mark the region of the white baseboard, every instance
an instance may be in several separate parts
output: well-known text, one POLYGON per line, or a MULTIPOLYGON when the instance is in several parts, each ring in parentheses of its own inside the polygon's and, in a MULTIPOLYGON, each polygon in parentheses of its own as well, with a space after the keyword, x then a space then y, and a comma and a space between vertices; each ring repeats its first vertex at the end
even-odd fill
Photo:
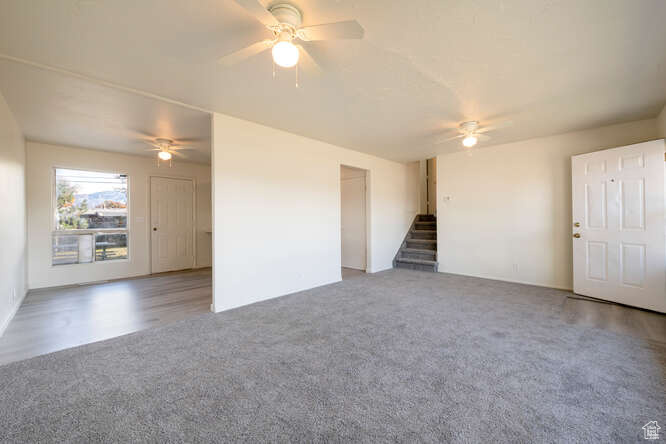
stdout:
POLYGON ((545 288, 550 288, 560 290, 569 291, 573 291, 573 288, 569 287, 559 286, 546 284, 527 281, 514 280, 503 278, 483 275, 479 275, 462 273, 458 273, 446 271, 439 270, 440 273, 450 274, 454 275, 479 278, 498 281, 512 283, 527 285, 535 286, 545 288))
POLYGON ((17 302, 11 310, 9 314, 6 318, 0 325, 0 337, 2 337, 10 323, 12 321, 23 302, 27 294, 27 291, 25 291, 21 298, 17 302))
POLYGON ((365 272, 367 268, 361 268, 353 266, 343 265, 342 264, 341 268, 353 269, 354 270, 363 271, 365 272))
POLYGON ((300 287, 292 289, 285 293, 279 294, 274 295, 255 300, 249 301, 245 301, 222 307, 216 307, 214 301, 211 305, 211 311, 214 313, 219 313, 230 310, 250 305, 257 303, 290 295, 296 293, 309 290, 327 285, 333 284, 342 281, 341 276, 338 278, 336 278, 311 286, 300 287))

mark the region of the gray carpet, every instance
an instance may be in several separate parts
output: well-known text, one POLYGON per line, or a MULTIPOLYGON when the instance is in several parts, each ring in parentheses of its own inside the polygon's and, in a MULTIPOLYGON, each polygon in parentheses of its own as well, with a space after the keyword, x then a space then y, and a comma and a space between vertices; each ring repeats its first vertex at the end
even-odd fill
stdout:
POLYGON ((604 331, 565 323, 558 316, 566 294, 560 291, 464 277, 393 269, 215 315, 209 315, 0 367, 0 442, 159 442, 284 441, 442 442, 641 442, 641 426, 653 419, 666 428, 665 346, 604 331))

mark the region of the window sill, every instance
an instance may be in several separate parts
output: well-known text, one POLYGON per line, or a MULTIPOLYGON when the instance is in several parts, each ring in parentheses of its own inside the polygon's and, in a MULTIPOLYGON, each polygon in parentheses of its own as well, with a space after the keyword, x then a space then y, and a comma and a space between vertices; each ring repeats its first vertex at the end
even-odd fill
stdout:
POLYGON ((127 263, 131 262, 131 259, 119 259, 103 261, 98 261, 83 263, 64 264, 58 265, 50 264, 50 269, 64 269, 73 267, 84 266, 94 266, 98 264, 103 265, 113 264, 118 263, 127 263))

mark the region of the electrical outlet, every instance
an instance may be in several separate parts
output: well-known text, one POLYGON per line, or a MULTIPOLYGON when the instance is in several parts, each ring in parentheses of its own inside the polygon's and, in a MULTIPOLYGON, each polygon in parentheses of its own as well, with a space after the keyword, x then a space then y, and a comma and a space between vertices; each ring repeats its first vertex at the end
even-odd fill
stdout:
POLYGON ((518 263, 514 263, 513 266, 513 271, 514 273, 518 273, 519 271, 519 265, 518 263))
POLYGON ((16 289, 14 288, 11 289, 10 298, 10 304, 13 305, 16 303, 16 289))

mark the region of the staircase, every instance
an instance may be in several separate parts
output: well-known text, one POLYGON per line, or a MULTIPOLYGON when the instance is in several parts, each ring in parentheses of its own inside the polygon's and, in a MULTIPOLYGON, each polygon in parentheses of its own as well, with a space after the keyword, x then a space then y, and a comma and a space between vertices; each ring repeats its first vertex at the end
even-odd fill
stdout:
POLYGON ((437 252, 437 242, 436 219, 434 215, 417 215, 399 250, 394 259, 393 264, 395 268, 403 268, 434 272, 438 271, 437 252))

